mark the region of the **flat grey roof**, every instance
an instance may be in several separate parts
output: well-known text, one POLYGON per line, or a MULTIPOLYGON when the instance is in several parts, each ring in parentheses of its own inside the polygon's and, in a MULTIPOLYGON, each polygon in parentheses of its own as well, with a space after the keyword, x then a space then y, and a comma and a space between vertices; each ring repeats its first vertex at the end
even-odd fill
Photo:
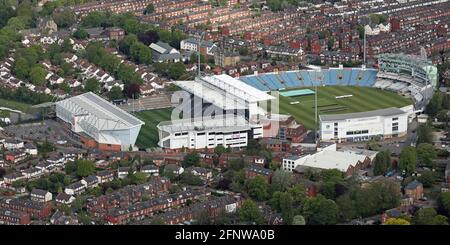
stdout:
POLYGON ((170 133, 179 132, 195 131, 199 132, 210 131, 235 131, 248 130, 251 128, 248 122, 245 118, 238 116, 234 118, 230 118, 219 116, 215 118, 194 118, 182 119, 167 121, 160 122, 157 126, 157 128, 170 133))
POLYGON ((392 107, 390 108, 382 109, 370 111, 353 113, 340 114, 324 115, 319 115, 320 122, 321 121, 333 121, 351 119, 368 117, 381 116, 392 116, 405 114, 406 112, 398 108, 392 107))

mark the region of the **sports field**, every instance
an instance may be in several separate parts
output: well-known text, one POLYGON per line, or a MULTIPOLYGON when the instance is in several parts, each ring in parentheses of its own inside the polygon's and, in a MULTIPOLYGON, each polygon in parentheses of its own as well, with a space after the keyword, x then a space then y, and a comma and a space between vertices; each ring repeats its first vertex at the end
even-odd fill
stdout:
MULTIPOLYGON (((402 107, 411 104, 411 100, 400 96, 394 93, 378 89, 367 87, 331 86, 326 87, 318 87, 318 114, 328 114, 347 113, 367 111, 392 107, 402 107), (339 99, 335 97, 344 95, 352 95, 351 97, 339 99)), ((158 131, 156 126, 159 122, 170 120, 171 112, 173 108, 160 109, 137 112, 134 114, 146 123, 142 127, 136 143, 138 147, 143 148, 157 147, 158 137, 158 131)), ((302 96, 286 97, 280 96, 280 113, 293 115, 299 122, 304 124, 309 129, 314 128, 314 95, 304 95, 302 96), (300 102, 296 104, 290 104, 290 102, 296 102, 300 102)), ((314 88, 301 88, 308 89, 314 90, 314 88)))
MULTIPOLYGON (((326 114, 350 113, 367 111, 392 107, 402 107, 413 103, 411 100, 403 97, 391 92, 369 87, 330 86, 325 87, 318 87, 318 93, 317 97, 318 101, 318 115, 326 114), (352 95, 351 97, 339 99, 335 97, 344 95, 352 95)), ((315 95, 304 95, 306 96, 287 97, 279 96, 280 100, 280 114, 291 114, 300 122, 304 124, 306 128, 314 128, 314 101, 315 95), (300 102, 292 105, 291 102, 296 102, 300 102)), ((314 90, 314 88, 310 88, 309 89, 314 90)))
POLYGON ((30 106, 28 104, 16 101, 3 99, 0 98, 0 107, 5 107, 16 110, 19 110, 23 112, 26 112, 30 106))
POLYGON ((158 132, 156 125, 160 122, 169 120, 171 115, 172 108, 167 108, 163 109, 159 109, 146 111, 137 112, 133 114, 145 122, 145 125, 143 125, 139 134, 136 144, 139 148, 147 148, 156 147, 159 139, 158 132))

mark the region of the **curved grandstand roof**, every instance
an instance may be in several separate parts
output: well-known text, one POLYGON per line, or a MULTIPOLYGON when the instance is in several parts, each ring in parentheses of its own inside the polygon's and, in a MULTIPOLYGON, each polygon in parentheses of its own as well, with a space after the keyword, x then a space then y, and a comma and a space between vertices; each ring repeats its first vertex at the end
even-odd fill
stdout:
POLYGON ((230 76, 223 74, 224 75, 207 76, 198 78, 194 81, 174 81, 175 84, 185 90, 199 97, 224 109, 239 109, 248 107, 247 103, 252 103, 260 101, 265 101, 274 99, 274 97, 241 81, 230 76))
POLYGON ((98 119, 104 119, 102 120, 112 121, 116 123, 116 128, 130 128, 142 125, 144 124, 144 122, 135 117, 114 105, 97 95, 91 92, 89 92, 84 94, 76 96, 60 101, 55 104, 62 106, 64 106, 68 111, 69 109, 74 116, 93 116, 98 119))

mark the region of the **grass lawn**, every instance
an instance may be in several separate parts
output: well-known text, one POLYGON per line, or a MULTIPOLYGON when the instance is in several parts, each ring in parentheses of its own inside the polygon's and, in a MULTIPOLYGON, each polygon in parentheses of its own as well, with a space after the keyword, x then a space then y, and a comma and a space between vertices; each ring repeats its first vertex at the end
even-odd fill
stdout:
POLYGON ((170 120, 172 108, 167 108, 163 109, 159 109, 139 112, 137 112, 134 114, 143 121, 145 122, 140 131, 139 135, 137 139, 136 145, 141 148, 147 148, 156 147, 159 139, 158 130, 156 126, 159 122, 164 121, 170 120))
POLYGON ((0 110, 0 117, 2 118, 6 118, 10 117, 10 113, 11 112, 7 111, 0 110))
MULTIPOLYGON (((392 107, 402 107, 413 103, 411 100, 398 95, 392 92, 369 87, 332 86, 328 86, 326 87, 318 87, 318 115, 325 114, 334 114, 360 112, 380 109, 392 107), (340 99, 335 98, 336 96, 349 95, 353 95, 352 97, 340 99)), ((291 114, 300 122, 304 124, 306 128, 310 129, 314 128, 314 95, 306 95, 308 96, 288 97, 280 96, 280 114, 291 114), (291 105, 290 103, 295 101, 299 101, 300 103, 291 105)), ((301 89, 308 89, 306 88, 298 88, 301 89)), ((313 90, 315 88, 308 88, 313 90)))
POLYGON ((23 112, 26 112, 30 106, 31 105, 27 104, 24 103, 11 100, 1 99, 0 97, 0 107, 6 107, 12 109, 19 110, 23 112))

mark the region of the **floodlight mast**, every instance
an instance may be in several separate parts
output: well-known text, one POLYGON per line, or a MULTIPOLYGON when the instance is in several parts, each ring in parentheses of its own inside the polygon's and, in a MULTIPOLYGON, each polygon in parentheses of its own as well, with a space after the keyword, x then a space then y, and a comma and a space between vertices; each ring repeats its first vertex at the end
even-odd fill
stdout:
POLYGON ((204 30, 200 36, 200 38, 198 44, 198 76, 200 79, 201 75, 201 43, 204 37, 205 33, 205 32, 204 30))

